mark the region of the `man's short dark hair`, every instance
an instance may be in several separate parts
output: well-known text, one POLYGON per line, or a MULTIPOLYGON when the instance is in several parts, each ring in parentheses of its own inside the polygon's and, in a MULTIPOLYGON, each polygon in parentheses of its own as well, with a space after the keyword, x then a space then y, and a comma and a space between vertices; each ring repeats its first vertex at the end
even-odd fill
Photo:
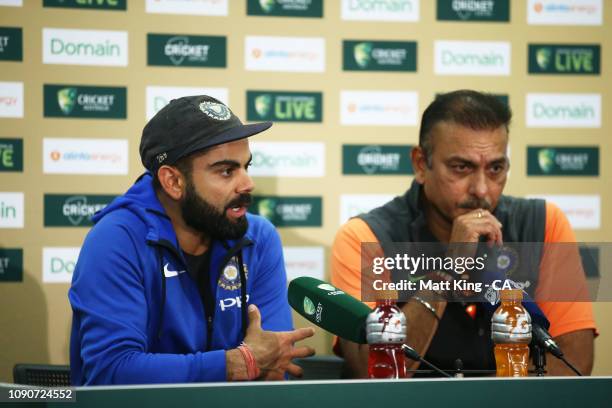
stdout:
POLYGON ((445 122, 455 124, 475 130, 493 130, 505 125, 507 132, 512 116, 511 109, 496 96, 471 90, 459 90, 438 95, 435 99, 425 110, 422 117, 419 135, 419 145, 423 151, 429 167, 431 167, 431 156, 433 152, 433 145, 431 132, 435 125, 441 122, 445 122))
MULTIPOLYGON (((193 161, 195 154, 190 155, 180 159, 172 166, 175 167, 185 176, 186 180, 191 180, 193 168, 193 161)), ((158 174, 153 174, 153 186, 156 191, 161 191, 162 189, 161 183, 160 183, 158 174)))

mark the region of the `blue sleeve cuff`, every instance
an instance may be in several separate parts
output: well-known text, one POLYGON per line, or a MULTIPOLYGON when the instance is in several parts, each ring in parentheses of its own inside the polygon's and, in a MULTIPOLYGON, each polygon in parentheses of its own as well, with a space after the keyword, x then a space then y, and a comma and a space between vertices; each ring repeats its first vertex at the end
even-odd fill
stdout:
POLYGON ((198 377, 195 381, 204 382, 215 382, 226 381, 226 350, 216 350, 204 353, 200 353, 200 368, 198 377))

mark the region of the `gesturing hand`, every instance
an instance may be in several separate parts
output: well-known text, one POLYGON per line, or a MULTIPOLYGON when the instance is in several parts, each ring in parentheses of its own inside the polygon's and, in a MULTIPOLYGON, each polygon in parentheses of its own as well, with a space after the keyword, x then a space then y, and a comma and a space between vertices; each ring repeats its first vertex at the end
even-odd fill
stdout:
POLYGON ((279 332, 266 331, 261 328, 261 316, 258 308, 254 305, 249 305, 248 311, 249 323, 244 341, 250 348, 261 373, 260 379, 269 380, 283 380, 285 372, 299 378, 302 374, 302 368, 290 362, 293 358, 306 357, 313 355, 315 352, 313 348, 306 346, 294 347, 294 343, 314 335, 314 328, 301 328, 293 331, 279 332))

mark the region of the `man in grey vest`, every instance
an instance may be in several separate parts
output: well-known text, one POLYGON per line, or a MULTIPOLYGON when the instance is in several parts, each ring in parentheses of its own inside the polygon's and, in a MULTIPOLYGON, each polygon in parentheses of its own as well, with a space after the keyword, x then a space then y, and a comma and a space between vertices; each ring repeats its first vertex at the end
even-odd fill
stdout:
MULTIPOLYGON (((502 196, 510 164, 507 155, 509 125, 512 115, 510 109, 494 96, 468 90, 462 90, 440 95, 427 107, 422 118, 418 145, 410 153, 416 178, 407 192, 384 205, 350 220, 338 231, 332 250, 332 283, 355 297, 361 297, 361 242, 411 242, 476 243, 485 241, 495 245, 505 242, 576 242, 567 218, 559 208, 548 202, 502 196)), ((490 317, 480 308, 467 311, 465 303, 414 296, 404 303, 399 303, 408 320, 407 342, 428 360, 445 369, 453 369, 455 360, 461 358, 464 369, 496 369, 490 333, 490 317)), ((550 332, 569 360, 584 374, 590 374, 593 363, 593 346, 596 329, 590 302, 538 302, 550 323, 550 332)), ((355 377, 367 377, 368 346, 338 339, 333 349, 345 358, 351 375, 355 377)), ((522 278, 535 283, 530 289, 536 291, 538 281, 551 281, 550 268, 540 271, 536 266, 522 278)), ((571 371, 552 356, 547 362, 548 375, 572 375, 571 371)), ((584 273, 580 270, 579 280, 584 284, 584 273)), ((410 363, 407 368, 414 369, 419 363, 410 363)))

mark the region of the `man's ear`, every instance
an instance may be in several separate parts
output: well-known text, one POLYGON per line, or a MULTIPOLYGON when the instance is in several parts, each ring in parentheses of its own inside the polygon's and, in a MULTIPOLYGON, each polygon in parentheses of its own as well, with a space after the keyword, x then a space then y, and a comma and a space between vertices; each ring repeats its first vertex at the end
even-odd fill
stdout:
POLYGON ((416 181, 420 184, 424 184, 425 175, 425 171, 427 167, 427 160, 425 154, 423 150, 420 146, 415 146, 411 151, 411 159, 416 181))
POLYGON ((183 175, 177 168, 166 165, 162 165, 158 170, 157 175, 159 179, 161 187, 168 196, 174 200, 178 201, 182 198, 184 191, 186 183, 183 175))

